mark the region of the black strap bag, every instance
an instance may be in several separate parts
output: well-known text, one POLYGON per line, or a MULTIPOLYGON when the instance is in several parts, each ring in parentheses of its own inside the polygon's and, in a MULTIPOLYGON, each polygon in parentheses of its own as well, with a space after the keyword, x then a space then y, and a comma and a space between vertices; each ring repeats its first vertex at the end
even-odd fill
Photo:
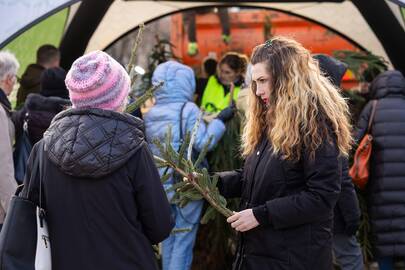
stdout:
POLYGON ((18 187, 15 195, 12 197, 2 229, 0 235, 0 270, 28 270, 49 269, 50 257, 50 245, 48 235, 44 234, 43 230, 47 229, 45 219, 45 212, 42 207, 42 187, 41 172, 39 175, 39 206, 30 199, 30 192, 38 175, 43 154, 42 143, 38 150, 37 155, 34 160, 34 164, 29 182, 24 184, 27 185, 27 192, 22 192, 23 185, 18 187), (44 262, 44 253, 48 261, 46 261, 47 268, 43 268, 44 262))

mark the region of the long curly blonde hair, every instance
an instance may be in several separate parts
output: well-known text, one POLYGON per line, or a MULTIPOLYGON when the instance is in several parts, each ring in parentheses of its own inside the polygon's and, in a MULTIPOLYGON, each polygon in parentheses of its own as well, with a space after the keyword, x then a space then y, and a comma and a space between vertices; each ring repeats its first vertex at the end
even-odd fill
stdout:
POLYGON ((271 82, 269 104, 265 105, 260 98, 256 96, 256 89, 255 82, 252 82, 249 98, 249 107, 247 115, 247 120, 242 137, 242 154, 247 157, 254 151, 262 136, 266 135, 272 145, 273 153, 281 154, 284 159, 296 161, 300 159, 304 150, 313 158, 317 149, 324 141, 335 142, 341 155, 347 156, 352 145, 351 126, 349 122, 349 107, 340 93, 340 89, 336 88, 328 79, 321 74, 318 63, 304 47, 294 40, 283 37, 275 37, 265 43, 254 48, 251 60, 252 65, 259 63, 265 63, 271 82))

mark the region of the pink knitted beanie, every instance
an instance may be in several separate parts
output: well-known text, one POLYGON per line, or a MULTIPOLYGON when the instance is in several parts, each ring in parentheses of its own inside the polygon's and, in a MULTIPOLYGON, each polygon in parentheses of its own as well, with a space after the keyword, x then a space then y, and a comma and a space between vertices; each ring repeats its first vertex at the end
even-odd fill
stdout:
POLYGON ((74 108, 83 108, 81 109, 97 108, 117 111, 126 101, 130 87, 130 79, 124 68, 115 60, 106 53, 101 51, 93 51, 77 59, 73 64, 66 77, 65 82, 70 94, 70 99, 74 108))

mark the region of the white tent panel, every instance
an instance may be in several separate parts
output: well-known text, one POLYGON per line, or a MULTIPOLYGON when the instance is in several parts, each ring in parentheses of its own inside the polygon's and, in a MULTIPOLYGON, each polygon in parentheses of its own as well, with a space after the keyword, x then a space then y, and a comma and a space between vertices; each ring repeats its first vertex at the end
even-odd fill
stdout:
POLYGON ((1 44, 11 38, 15 35, 19 33, 28 26, 49 13, 55 12, 61 8, 69 5, 74 2, 77 2, 78 0, 74 1, 70 0, 0 0, 0 17, 2 18, 2 22, 0 24, 0 44, 1 44))
POLYGON ((116 0, 112 5, 101 22, 89 43, 86 51, 90 51, 98 49, 103 49, 120 36, 140 24, 169 13, 179 10, 191 7, 203 6, 210 3, 198 2, 200 3, 192 2, 170 2, 162 1, 164 2, 154 1, 128 1, 116 0))
MULTIPOLYGON (((340 32, 375 54, 388 58, 381 44, 367 23, 354 5, 349 0, 342 3, 318 3, 314 2, 304 3, 241 3, 237 5, 244 5, 270 8, 274 8, 286 11, 312 19, 340 32)), ((188 8, 208 5, 212 5, 212 2, 197 2, 139 1, 128 1, 116 0, 110 8, 94 34, 87 47, 87 51, 99 49, 103 49, 123 34, 142 23, 172 12, 188 8)))

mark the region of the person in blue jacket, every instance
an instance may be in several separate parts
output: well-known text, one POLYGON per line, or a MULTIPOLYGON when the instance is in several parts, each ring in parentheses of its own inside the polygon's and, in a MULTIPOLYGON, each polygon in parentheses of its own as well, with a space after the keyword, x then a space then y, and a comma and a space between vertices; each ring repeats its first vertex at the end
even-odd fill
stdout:
MULTIPOLYGON (((174 149, 179 149, 183 138, 187 132, 191 132, 200 114, 200 110, 197 105, 193 102, 193 97, 195 90, 195 77, 192 69, 175 61, 169 61, 159 65, 153 73, 152 83, 164 82, 163 88, 157 91, 155 97, 155 104, 144 116, 145 128, 146 136, 153 154, 159 155, 159 151, 152 143, 153 139, 157 138, 163 141, 170 126, 172 133, 172 145, 174 149)), ((175 229, 182 229, 181 232, 172 233, 163 243, 162 248, 162 258, 163 270, 185 270, 190 269, 193 255, 192 253, 202 209, 203 205, 203 200, 190 202, 185 207, 180 208, 176 205, 172 204, 172 213, 176 221, 175 229)), ((212 150, 221 138, 225 131, 225 122, 231 119, 234 114, 234 107, 230 106, 224 110, 213 120, 208 125, 201 121, 198 130, 193 150, 197 153, 203 149, 211 136, 213 138, 207 150, 212 150)), ((172 178, 164 183, 165 190, 169 189, 177 180, 172 178)), ((173 197, 173 192, 167 192, 169 200, 173 197)), ((162 175, 168 168, 162 168, 159 175, 162 175)))

